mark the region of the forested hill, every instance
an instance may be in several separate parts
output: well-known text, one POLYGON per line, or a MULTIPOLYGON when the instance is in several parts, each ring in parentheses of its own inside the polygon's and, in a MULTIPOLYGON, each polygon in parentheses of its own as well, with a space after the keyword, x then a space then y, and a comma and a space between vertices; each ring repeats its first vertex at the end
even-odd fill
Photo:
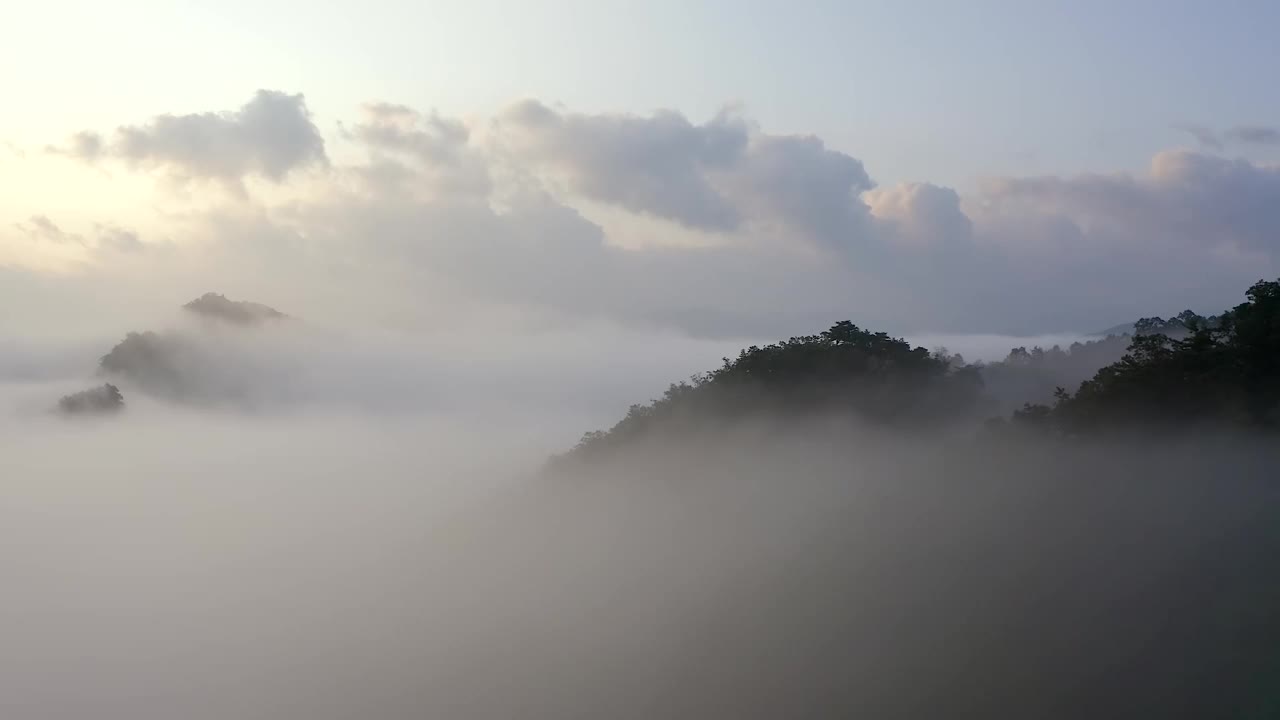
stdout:
POLYGON ((800 336, 769 345, 749 347, 714 370, 670 386, 660 399, 631 406, 625 417, 609 430, 588 432, 566 458, 591 460, 643 438, 674 438, 755 418, 782 420, 835 414, 897 430, 928 430, 986 418, 990 427, 1012 427, 1069 435, 1096 434, 1121 429, 1192 428, 1211 424, 1274 430, 1280 420, 1280 282, 1259 281, 1246 292, 1246 302, 1221 315, 1206 319, 1188 311, 1168 320, 1148 317, 1135 323, 1136 333, 1049 351, 1016 349, 1005 362, 988 366, 966 365, 880 332, 873 332, 844 321, 817 335, 800 336), (1006 419, 1007 408, 991 391, 1026 368, 1056 363, 1070 368, 1073 356, 1082 366, 1108 352, 1117 356, 1082 381, 1056 388, 1051 401, 1045 402, 1043 386, 1030 387, 1022 408, 1006 419))
POLYGON ((1215 318, 1190 322, 1182 336, 1172 337, 1157 332, 1134 335, 1128 352, 1120 361, 1106 366, 1072 392, 1062 389, 1051 404, 1029 405, 1014 415, 1015 422, 1069 435, 1090 435, 1146 429, 1245 428, 1260 431, 1273 431, 1280 427, 1280 281, 1261 281, 1246 291, 1246 302, 1215 318))
POLYGON ((982 381, 975 367, 956 367, 947 359, 881 332, 870 332, 844 320, 818 335, 797 336, 771 345, 748 347, 735 358, 726 358, 722 367, 670 386, 663 396, 645 405, 632 405, 625 417, 610 430, 587 433, 571 454, 579 458, 595 457, 643 437, 676 436, 717 425, 734 423, 753 418, 791 418, 828 413, 845 413, 883 425, 902 429, 935 427, 970 415, 982 400, 982 381))
POLYGON ((1149 335, 1163 335, 1173 339, 1184 339, 1192 333, 1194 328, 1217 328, 1222 322, 1222 316, 1202 316, 1189 309, 1169 318, 1149 317, 1109 329, 1106 333, 1093 339, 1075 342, 1065 348, 1057 345, 1048 348, 1034 347, 1014 347, 1003 360, 979 365, 986 393, 999 415, 1007 415, 1026 404, 1045 405, 1054 403, 1058 388, 1073 389, 1093 377, 1100 369, 1119 361, 1128 353, 1134 337, 1149 335))
POLYGON ((1119 336, 1124 335, 1130 336, 1144 334, 1164 334, 1174 338, 1188 334, 1192 327, 1203 325, 1215 326, 1222 321, 1220 316, 1214 316, 1204 317, 1188 309, 1166 319, 1157 316, 1153 317, 1142 318, 1132 323, 1118 325, 1096 334, 1099 337, 1119 336))

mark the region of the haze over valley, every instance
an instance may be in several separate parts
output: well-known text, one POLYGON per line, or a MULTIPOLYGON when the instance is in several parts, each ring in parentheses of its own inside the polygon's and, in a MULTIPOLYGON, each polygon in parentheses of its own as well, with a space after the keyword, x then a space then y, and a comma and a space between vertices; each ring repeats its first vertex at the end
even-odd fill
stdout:
POLYGON ((1280 704, 1280 103, 1264 88, 1280 54, 1269 33, 1280 13, 1265 4, 941 3, 401 3, 299 8, 272 0, 173 5, 127 0, 110 6, 60 1, 16 9, 0 67, 16 68, 0 131, 0 718, 20 720, 285 720, 781 718, 1276 718, 1280 704))

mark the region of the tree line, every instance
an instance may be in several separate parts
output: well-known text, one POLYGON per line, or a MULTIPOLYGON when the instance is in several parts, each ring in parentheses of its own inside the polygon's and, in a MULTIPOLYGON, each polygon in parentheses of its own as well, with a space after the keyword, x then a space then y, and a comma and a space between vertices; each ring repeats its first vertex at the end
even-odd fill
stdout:
POLYGON ((633 406, 611 429, 586 433, 566 458, 590 459, 643 437, 682 436, 757 416, 776 420, 833 413, 902 430, 927 430, 967 420, 986 420, 987 429, 1043 432, 1065 436, 1097 435, 1124 430, 1172 430, 1221 427, 1273 430, 1280 426, 1280 281, 1259 281, 1246 291, 1246 301, 1219 316, 1203 317, 1187 310, 1171 318, 1144 318, 1135 323, 1132 334, 1048 350, 1015 348, 1002 363, 966 364, 959 357, 911 346, 908 342, 843 321, 823 332, 745 349, 716 369, 671 385, 660 398, 633 406), (1021 376, 1023 390, 1033 393, 1010 415, 990 390, 1017 385, 1021 376), (1045 378, 1081 376, 1076 382, 1045 388, 1045 378))

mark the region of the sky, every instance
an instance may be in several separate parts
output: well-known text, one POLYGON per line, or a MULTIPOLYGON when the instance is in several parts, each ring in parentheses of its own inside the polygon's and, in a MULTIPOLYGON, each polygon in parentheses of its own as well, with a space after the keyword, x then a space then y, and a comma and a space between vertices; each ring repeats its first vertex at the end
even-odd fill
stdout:
POLYGON ((1218 311, 1237 302, 1250 282, 1276 276, 1280 143, 1280 98, 1265 89, 1280 54, 1268 34, 1280 11, 1266 2, 863 3, 373 2, 299 9, 293 2, 33 2, 9 9, 0 56, 10 101, 0 122, 0 274, 0 333, 27 334, 92 320, 96 310, 168 306, 211 289, 316 312, 438 327, 486 311, 556 323, 605 321, 702 337, 767 338, 809 332, 842 318, 895 333, 1088 333, 1144 315, 1218 311))

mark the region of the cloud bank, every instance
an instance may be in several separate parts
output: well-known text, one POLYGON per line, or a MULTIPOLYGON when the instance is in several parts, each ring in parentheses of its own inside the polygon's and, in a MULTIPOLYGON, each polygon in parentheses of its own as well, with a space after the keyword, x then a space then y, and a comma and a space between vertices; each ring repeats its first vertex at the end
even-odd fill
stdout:
POLYGON ((301 94, 291 95, 276 91, 260 90, 237 111, 159 116, 142 125, 121 125, 109 141, 90 129, 74 133, 66 147, 53 149, 87 162, 95 162, 105 158, 120 160, 133 169, 162 171, 182 180, 212 179, 235 184, 247 176, 257 176, 279 183, 294 169, 327 162, 324 143, 301 94))
MULTIPOLYGON (((201 279, 182 294, 214 286, 257 298, 268 285, 295 307, 409 308, 439 324, 490 312, 567 323, 597 320, 725 338, 772 337, 814 330, 844 318, 899 333, 1038 333, 1087 331, 1189 305, 1210 313, 1228 305, 1242 285, 1280 274, 1280 168, 1181 148, 1160 152, 1142 173, 987 178, 965 192, 923 181, 881 186, 857 158, 812 136, 772 134, 735 108, 698 123, 671 109, 647 114, 585 113, 524 99, 489 117, 456 118, 388 102, 372 102, 327 141, 300 95, 262 90, 238 110, 162 116, 120 127, 110 139, 92 130, 79 131, 60 152, 186 183, 205 179, 237 189, 227 196, 165 197, 164 211, 149 218, 164 236, 146 237, 123 218, 100 217, 102 240, 79 249, 81 281, 109 284, 127 293, 140 276, 201 279), (152 249, 171 239, 176 250, 157 254, 152 249)), ((51 211, 36 218, 15 218, 4 257, 15 273, 51 265, 32 262, 34 243, 75 237, 51 211)), ((1221 135, 1232 142, 1266 144, 1269 128, 1241 126, 1221 135)))
POLYGON ((445 717, 769 718, 825 715, 913 718, 943 715, 1036 717, 1205 717, 1226 705, 1263 714, 1273 696, 1275 582, 1275 448, 1214 441, 1122 449, 1074 447, 1070 456, 1007 446, 957 455, 881 437, 852 438, 822 426, 724 436, 697 448, 661 447, 587 477, 542 479, 532 492, 515 490, 515 427, 472 427, 434 417, 376 423, 314 413, 288 419, 185 413, 132 401, 123 416, 101 422, 0 421, 6 537, 0 556, 11 583, 4 606, 0 710, 13 717, 300 720, 445 717))

